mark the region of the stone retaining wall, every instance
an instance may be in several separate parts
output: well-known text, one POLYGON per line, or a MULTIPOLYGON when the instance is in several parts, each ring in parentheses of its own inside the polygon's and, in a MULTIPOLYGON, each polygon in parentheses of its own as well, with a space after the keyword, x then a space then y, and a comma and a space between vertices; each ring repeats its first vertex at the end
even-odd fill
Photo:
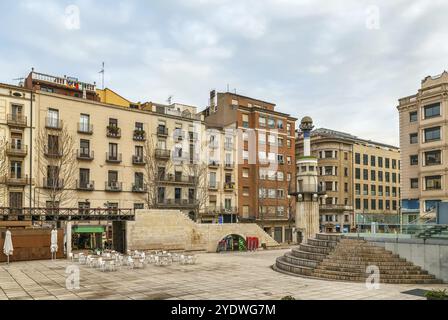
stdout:
POLYGON ((210 252, 215 252, 219 241, 229 234, 237 234, 244 238, 249 237, 258 237, 260 245, 264 242, 267 247, 275 247, 280 245, 255 223, 222 224, 198 224, 194 222, 178 210, 136 210, 135 221, 127 222, 126 233, 126 238, 127 248, 133 250, 204 250, 210 252))

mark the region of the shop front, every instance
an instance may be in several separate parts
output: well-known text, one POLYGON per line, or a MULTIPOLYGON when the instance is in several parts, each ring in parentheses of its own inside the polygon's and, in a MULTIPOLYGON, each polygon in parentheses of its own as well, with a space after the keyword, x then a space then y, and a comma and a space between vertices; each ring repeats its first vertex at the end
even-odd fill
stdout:
POLYGON ((106 238, 105 226, 75 225, 72 229, 72 246, 73 250, 86 250, 103 249, 107 243, 106 238))

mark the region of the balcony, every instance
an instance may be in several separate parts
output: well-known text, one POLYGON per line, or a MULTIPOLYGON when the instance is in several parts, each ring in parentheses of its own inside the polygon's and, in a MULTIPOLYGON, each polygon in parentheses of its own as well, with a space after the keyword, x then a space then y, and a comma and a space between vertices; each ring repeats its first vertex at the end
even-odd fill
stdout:
POLYGON ((209 206, 205 208, 205 213, 209 215, 230 214, 235 214, 238 212, 238 208, 236 207, 215 206, 214 206, 209 206))
POLYGON ((210 160, 208 165, 210 169, 211 168, 216 169, 219 167, 219 161, 214 160, 210 160))
POLYGON ((209 190, 218 190, 218 183, 216 182, 210 182, 209 185, 209 190))
POLYGON ((198 133, 194 132, 189 132, 188 135, 189 133, 189 138, 190 142, 193 142, 198 140, 198 133))
POLYGON ((235 183, 233 182, 226 182, 228 183, 224 183, 224 191, 233 191, 235 188, 235 183))
POLYGON ((140 130, 136 129, 138 130, 134 130, 133 135, 133 140, 136 141, 146 141, 146 132, 144 130, 140 130))
POLYGON ((174 208, 183 207, 188 207, 190 208, 195 206, 196 205, 196 201, 193 199, 158 199, 158 203, 157 203, 159 207, 176 207, 174 208))
POLYGON ((170 150, 165 149, 161 149, 157 148, 159 149, 155 149, 155 155, 156 159, 167 160, 171 159, 170 158, 170 150))
POLYGON ((85 150, 79 149, 81 150, 77 150, 77 159, 80 160, 85 160, 90 161, 94 159, 94 153, 93 151, 85 150))
POLYGON ((116 126, 110 125, 106 127, 107 133, 106 132, 107 137, 112 138, 121 138, 121 128, 120 128, 116 126))
POLYGON ((180 152, 177 150, 178 151, 173 151, 172 158, 173 162, 190 162, 190 154, 187 152, 180 152))
POLYGON ((337 204, 323 204, 319 205, 320 210, 325 211, 351 211, 353 210, 353 206, 337 204))
POLYGON ((76 181, 77 190, 84 191, 92 191, 95 189, 94 186, 94 181, 90 181, 78 180, 80 181, 76 181))
POLYGON ((78 123, 77 128, 77 132, 81 134, 86 134, 90 135, 93 134, 93 125, 86 123, 78 123))
POLYGON ((32 181, 32 180, 26 176, 25 177, 19 176, 15 174, 11 174, 10 176, 6 177, 5 181, 8 186, 18 187, 25 186, 33 182, 32 181))
POLYGON ((148 189, 146 184, 138 183, 133 183, 132 186, 132 192, 137 193, 146 193, 148 189))
POLYGON ((17 157, 25 157, 27 154, 27 146, 17 142, 15 143, 9 143, 7 146, 6 152, 8 156, 17 157))
POLYGON ((174 141, 177 142, 183 141, 185 134, 185 132, 183 130, 179 129, 175 129, 173 135, 174 133, 174 141))
POLYGON ((208 146, 211 149, 215 149, 219 148, 219 144, 218 141, 209 141, 208 146))
POLYGON ((167 137, 168 135, 168 128, 162 126, 158 126, 156 132, 157 136, 162 137, 167 137))
POLYGON ((318 184, 305 184, 299 183, 297 193, 312 193, 325 194, 326 190, 326 188, 325 184, 320 185, 318 184))
POLYGON ((233 150, 233 143, 225 142, 224 146, 225 150, 233 150))
POLYGON ((62 120, 55 118, 49 118, 47 117, 46 119, 45 126, 47 129, 60 130, 62 129, 63 125, 63 124, 62 120))
POLYGON ((105 184, 105 190, 111 192, 121 192, 122 190, 122 182, 112 181, 106 181, 105 184))
POLYGON ((63 151, 58 148, 50 148, 47 146, 45 146, 44 149, 44 155, 49 158, 59 158, 63 156, 63 151))
POLYGON ((23 128, 27 126, 27 117, 21 115, 13 114, 8 114, 7 119, 7 123, 9 126, 23 128))
POLYGON ((167 175, 161 175, 158 180, 159 180, 159 182, 167 183, 186 184, 194 184, 195 182, 195 180, 193 176, 177 175, 173 174, 169 174, 167 175))
POLYGON ((132 163, 135 165, 145 165, 146 163, 146 162, 143 156, 141 155, 133 155, 132 158, 132 163))
POLYGON ((43 188, 48 189, 53 189, 57 190, 65 188, 64 187, 64 181, 63 179, 47 178, 43 178, 43 188))
POLYGON ((233 170, 234 168, 234 164, 232 163, 225 163, 224 165, 224 169, 227 170, 233 170))
POLYGON ((121 163, 122 161, 122 154, 120 153, 118 154, 114 153, 106 153, 106 162, 111 163, 121 163))

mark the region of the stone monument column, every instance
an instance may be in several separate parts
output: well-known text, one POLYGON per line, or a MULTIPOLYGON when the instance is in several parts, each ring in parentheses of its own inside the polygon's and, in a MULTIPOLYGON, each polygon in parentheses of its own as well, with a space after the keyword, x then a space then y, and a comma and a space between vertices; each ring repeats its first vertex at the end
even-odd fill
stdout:
POLYGON ((319 198, 325 194, 324 189, 319 183, 318 178, 318 162, 317 158, 311 156, 311 132, 314 127, 311 117, 304 117, 301 121, 300 129, 302 130, 304 137, 304 155, 296 160, 297 167, 296 184, 297 189, 295 193, 296 197, 296 215, 295 219, 296 225, 296 232, 300 232, 305 243, 310 238, 314 238, 315 234, 319 232, 319 198))

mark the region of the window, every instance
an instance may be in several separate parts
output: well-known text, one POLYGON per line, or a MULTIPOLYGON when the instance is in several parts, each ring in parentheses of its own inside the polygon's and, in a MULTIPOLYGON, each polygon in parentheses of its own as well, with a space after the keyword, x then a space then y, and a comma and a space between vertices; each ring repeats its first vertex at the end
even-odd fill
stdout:
POLYGON ((375 170, 371 170, 371 181, 376 181, 376 174, 375 170))
POLYGON ((360 168, 355 168, 355 179, 361 179, 360 168))
POLYGON ((418 155, 411 155, 410 158, 410 165, 418 165, 418 155))
POLYGON ((395 183, 397 182, 397 176, 395 172, 393 173, 392 174, 392 182, 395 183))
POLYGON ((355 164, 361 164, 360 155, 359 153, 355 153, 355 164))
POLYGON ((364 180, 368 180, 369 178, 369 174, 368 169, 363 169, 363 178, 364 180))
POLYGON ((383 180, 383 172, 382 171, 378 171, 378 181, 382 182, 383 180))
POLYGON ((291 124, 289 123, 287 123, 287 129, 286 129, 289 133, 291 130, 291 124))
POLYGON ((248 196, 250 195, 250 191, 249 187, 243 187, 243 196, 248 196))
POLYGON ((381 185, 379 186, 378 187, 378 196, 383 196, 383 186, 381 185))
POLYGON ((441 164, 441 150, 435 150, 433 151, 429 151, 424 153, 425 163, 426 166, 434 165, 438 165, 441 164))
POLYGON ((411 178, 410 181, 410 185, 411 189, 418 189, 418 178, 411 178))
POLYGON ((261 127, 265 127, 266 125, 266 118, 262 116, 259 116, 259 126, 261 127))
POLYGON ((378 201, 378 208, 379 210, 383 210, 384 209, 383 205, 383 201, 384 200, 380 199, 378 201))
POLYGON ((414 112, 410 112, 409 115, 409 121, 412 122, 416 122, 418 120, 417 111, 412 111, 414 112))
POLYGON ((360 210, 361 208, 361 199, 357 198, 355 200, 355 208, 356 210, 360 210))
POLYGON ((109 126, 112 127, 117 127, 118 125, 118 120, 113 118, 109 118, 109 126))
POLYGON ((275 128, 275 119, 269 118, 268 119, 268 127, 271 128, 275 128))
POLYGON ((88 140, 80 140, 80 156, 83 157, 89 157, 90 155, 90 141, 88 140))
POLYGON ((344 192, 348 192, 348 183, 344 183, 344 192))
POLYGON ((347 177, 349 176, 349 171, 347 170, 350 170, 346 167, 344 167, 344 176, 347 177))
POLYGON ((437 203, 441 202, 441 200, 426 200, 425 203, 425 211, 428 212, 426 211, 431 211, 435 209, 437 205, 437 203))
POLYGON ((363 199, 363 209, 368 210, 369 208, 369 203, 368 199, 363 199))
POLYGON ((435 117, 440 116, 440 103, 436 103, 426 106, 423 107, 424 111, 424 118, 426 119, 435 117))
POLYGON ((376 158, 373 154, 371 157, 371 166, 376 166, 376 158))
POLYGON ((118 157, 118 144, 114 143, 109 143, 109 159, 114 159, 118 157))
POLYGON ((209 175, 209 186, 213 188, 216 188, 217 186, 216 176, 216 172, 210 172, 209 175))
POLYGON ((278 189, 277 191, 277 195, 276 195, 278 199, 283 199, 284 197, 284 190, 282 189, 278 189))
POLYGON ((259 144, 263 144, 262 145, 266 144, 266 135, 263 133, 259 133, 258 138, 258 140, 259 144))
POLYGON ((287 147, 290 148, 291 146, 291 140, 289 139, 287 139, 287 147))
POLYGON ((383 158, 382 157, 378 157, 378 167, 382 168, 383 166, 383 158))
POLYGON ((245 219, 249 218, 249 206, 245 205, 244 207, 243 205, 243 218, 247 218, 245 219))
POLYGON ((276 137, 278 136, 269 134, 268 137, 268 141, 269 145, 276 145, 277 143, 280 145, 279 140, 283 138, 276 139, 278 138, 276 137))
POLYGON ((418 143, 418 134, 416 133, 411 133, 410 136, 410 144, 414 144, 418 143))
POLYGON ((144 131, 143 125, 144 124, 140 122, 136 122, 135 125, 135 130, 140 131, 144 131))
POLYGON ((90 132, 90 116, 86 114, 81 114, 80 117, 79 131, 82 132, 90 132))
POLYGON ((440 140, 440 127, 432 127, 434 128, 430 128, 424 129, 424 132, 425 142, 435 141, 440 140))
POLYGON ((388 168, 386 169, 390 168, 390 159, 389 158, 385 158, 385 168, 388 168))
POLYGON ((363 186, 363 195, 368 195, 369 189, 368 190, 368 186, 369 185, 365 184, 363 186))
POLYGON ((281 119, 277 120, 277 128, 279 129, 283 129, 283 120, 279 120, 281 119))
POLYGON ((250 127, 249 126, 249 116, 247 114, 243 114, 242 117, 242 126, 246 128, 250 127))
POLYGON ((356 195, 360 195, 360 184, 355 184, 355 193, 356 195))
POLYGON ((392 169, 396 169, 397 167, 397 160, 396 159, 392 159, 392 169))
POLYGON ((386 182, 390 182, 390 173, 389 172, 385 172, 385 180, 386 182))
POLYGON ((425 184, 426 190, 436 190, 441 189, 441 176, 439 175, 437 176, 429 176, 425 177, 425 184))
POLYGON ((344 160, 348 160, 348 152, 344 152, 344 160))
POLYGON ((369 155, 365 154, 363 156, 363 165, 368 165, 368 156, 369 155))
POLYGON ((325 151, 324 154, 325 154, 325 158, 333 158, 333 151, 325 151))
POLYGON ((278 172, 277 173, 277 180, 279 181, 283 181, 284 179, 284 173, 280 171, 278 172))
POLYGON ((59 126, 59 111, 55 109, 49 109, 48 112, 47 117, 48 115, 47 122, 47 126, 53 128, 58 128, 59 126))
POLYGON ((247 168, 243 168, 242 173, 243 178, 249 178, 249 169, 247 168))
POLYGON ((375 199, 371 199, 371 210, 376 210, 376 200, 375 199))

